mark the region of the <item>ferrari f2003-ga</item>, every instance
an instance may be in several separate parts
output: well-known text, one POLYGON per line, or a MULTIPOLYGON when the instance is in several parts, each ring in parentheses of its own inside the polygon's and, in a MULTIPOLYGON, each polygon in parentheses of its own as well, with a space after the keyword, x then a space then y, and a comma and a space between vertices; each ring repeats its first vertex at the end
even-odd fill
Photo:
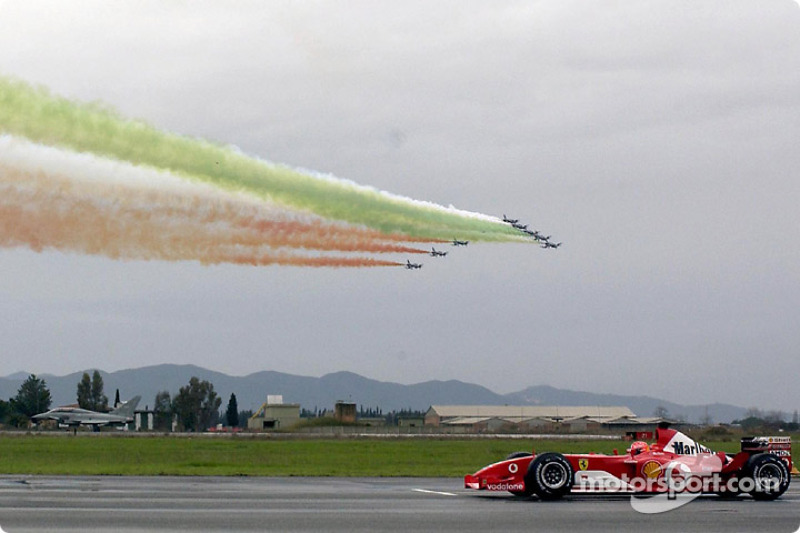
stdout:
POLYGON ((571 493, 634 493, 649 494, 685 492, 718 494, 723 497, 734 497, 746 493, 758 500, 772 500, 782 495, 789 487, 792 465, 790 437, 750 437, 741 439, 741 452, 731 455, 721 452, 714 452, 678 431, 662 426, 656 430, 654 443, 650 445, 642 441, 634 442, 625 454, 575 454, 515 452, 504 460, 487 466, 473 474, 464 477, 465 488, 492 491, 507 491, 520 496, 535 495, 544 500, 558 499, 571 493))

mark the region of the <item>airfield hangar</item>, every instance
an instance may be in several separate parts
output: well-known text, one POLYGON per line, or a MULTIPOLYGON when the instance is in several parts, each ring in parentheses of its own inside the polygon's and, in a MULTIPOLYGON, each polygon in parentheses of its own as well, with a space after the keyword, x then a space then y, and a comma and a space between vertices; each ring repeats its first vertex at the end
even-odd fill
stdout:
POLYGON ((491 432, 507 430, 527 432, 552 431, 569 431, 578 432, 604 429, 629 430, 653 425, 659 422, 661 418, 637 417, 628 407, 620 406, 483 406, 433 405, 426 413, 424 422, 426 426, 438 427, 442 431, 457 433, 468 433, 491 432))

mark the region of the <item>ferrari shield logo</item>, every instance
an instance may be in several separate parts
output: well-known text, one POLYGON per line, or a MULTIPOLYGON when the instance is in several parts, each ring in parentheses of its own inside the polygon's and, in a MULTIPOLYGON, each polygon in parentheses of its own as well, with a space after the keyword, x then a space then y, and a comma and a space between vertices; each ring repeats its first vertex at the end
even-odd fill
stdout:
POLYGON ((583 459, 579 459, 578 464, 579 468, 583 471, 588 469, 588 459, 584 458, 583 459))

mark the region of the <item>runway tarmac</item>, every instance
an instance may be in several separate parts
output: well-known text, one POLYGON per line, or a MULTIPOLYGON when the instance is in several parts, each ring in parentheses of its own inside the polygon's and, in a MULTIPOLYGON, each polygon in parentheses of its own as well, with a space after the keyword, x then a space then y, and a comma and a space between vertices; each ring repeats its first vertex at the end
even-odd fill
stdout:
POLYGON ((546 502, 504 494, 467 491, 458 478, 326 478, 102 477, 0 476, 0 530, 10 533, 57 531, 167 532, 172 531, 258 531, 314 532, 333 531, 524 531, 581 532, 609 531, 686 532, 745 531, 794 532, 800 525, 800 484, 794 486, 776 502, 757 502, 746 496, 727 501, 714 496, 702 497, 678 509, 663 514, 644 515, 633 510, 628 496, 573 495, 560 501, 546 502))

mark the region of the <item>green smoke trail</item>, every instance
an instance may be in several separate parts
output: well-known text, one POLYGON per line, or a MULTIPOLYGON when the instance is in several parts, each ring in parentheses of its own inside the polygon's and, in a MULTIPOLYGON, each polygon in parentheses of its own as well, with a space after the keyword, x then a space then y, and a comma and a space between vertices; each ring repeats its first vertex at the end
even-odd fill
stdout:
POLYGON ((296 209, 309 211, 327 218, 366 226, 388 233, 402 233, 422 239, 465 239, 491 241, 520 240, 520 234, 504 224, 423 205, 401 198, 394 198, 374 190, 331 180, 320 179, 291 168, 246 156, 234 149, 204 140, 164 132, 142 122, 127 119, 102 104, 94 103, 78 103, 53 95, 46 88, 36 88, 24 82, 0 76, 0 131, 28 138, 34 142, 59 146, 82 152, 88 152, 170 171, 228 189, 246 192, 296 209))

